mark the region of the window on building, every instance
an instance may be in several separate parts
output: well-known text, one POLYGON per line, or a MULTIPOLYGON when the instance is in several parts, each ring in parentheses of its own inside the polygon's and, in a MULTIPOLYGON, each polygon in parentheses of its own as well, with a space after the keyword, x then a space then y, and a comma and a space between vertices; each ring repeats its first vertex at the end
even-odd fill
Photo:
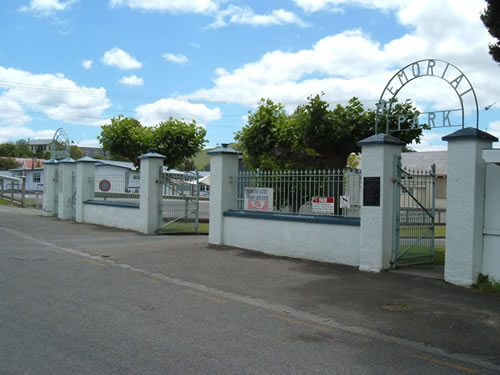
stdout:
POLYGON ((33 183, 40 183, 41 181, 41 173, 39 172, 34 172, 33 175, 33 183))
POLYGON ((446 199, 447 182, 446 177, 438 177, 436 183, 436 198, 439 199, 446 199))

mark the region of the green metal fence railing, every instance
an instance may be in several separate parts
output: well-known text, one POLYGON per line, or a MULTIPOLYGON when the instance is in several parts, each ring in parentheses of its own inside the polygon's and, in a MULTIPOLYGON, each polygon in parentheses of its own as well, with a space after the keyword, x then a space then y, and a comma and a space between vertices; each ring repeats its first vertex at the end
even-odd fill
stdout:
POLYGON ((233 209, 248 209, 245 205, 245 193, 248 202, 248 188, 263 188, 272 189, 272 211, 284 213, 309 214, 336 216, 359 217, 361 204, 361 171, 354 169, 336 169, 334 170, 292 170, 258 171, 240 171, 237 177, 237 200, 233 205, 233 209))

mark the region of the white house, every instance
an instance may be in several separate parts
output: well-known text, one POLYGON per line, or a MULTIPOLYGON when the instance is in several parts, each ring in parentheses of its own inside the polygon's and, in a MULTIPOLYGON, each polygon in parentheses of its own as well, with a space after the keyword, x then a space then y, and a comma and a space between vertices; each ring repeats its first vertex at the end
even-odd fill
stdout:
POLYGON ((11 176, 15 177, 19 177, 26 176, 26 191, 42 191, 44 183, 44 164, 45 160, 41 159, 27 158, 14 158, 19 164, 20 162, 20 167, 13 169, 9 170, 11 176))
POLYGON ((105 160, 98 160, 96 164, 95 181, 95 191, 110 192, 119 192, 121 193, 126 192, 135 193, 139 192, 140 180, 140 175, 133 163, 129 162, 105 160))

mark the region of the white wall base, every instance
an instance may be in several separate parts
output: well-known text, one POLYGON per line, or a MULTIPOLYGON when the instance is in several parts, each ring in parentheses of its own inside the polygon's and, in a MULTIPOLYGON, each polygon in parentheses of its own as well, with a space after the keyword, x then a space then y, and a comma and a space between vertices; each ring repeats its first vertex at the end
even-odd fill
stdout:
POLYGON ((230 217, 224 217, 223 223, 224 227, 224 245, 259 251, 267 254, 355 266, 359 266, 360 256, 360 226, 324 224, 284 221, 230 217))

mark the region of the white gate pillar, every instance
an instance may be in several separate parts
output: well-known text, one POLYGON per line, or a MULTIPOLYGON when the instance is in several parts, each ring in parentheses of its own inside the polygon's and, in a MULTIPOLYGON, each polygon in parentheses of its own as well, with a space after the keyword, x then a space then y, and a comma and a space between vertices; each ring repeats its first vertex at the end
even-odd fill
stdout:
POLYGON ((482 149, 491 148, 492 143, 499 140, 495 137, 478 129, 472 128, 464 128, 442 138, 444 141, 448 141, 447 203, 446 230, 445 280, 456 285, 469 286, 476 282, 482 265, 485 184, 486 164, 482 157, 482 149))
POLYGON ((159 180, 160 176, 160 169, 163 165, 164 158, 166 157, 161 154, 149 152, 139 157, 140 163, 140 219, 143 224, 142 232, 146 234, 153 234, 157 231, 161 216, 160 205, 162 198, 161 185, 159 180))
POLYGON ((406 143, 392 136, 380 133, 367 138, 357 143, 362 147, 362 167, 363 195, 361 211, 360 270, 364 271, 379 272, 390 267, 392 255, 394 200, 399 199, 399 195, 395 198, 396 192, 393 181, 394 175, 394 163, 397 156, 401 153, 401 149, 406 143))
POLYGON ((72 213, 73 183, 73 173, 75 170, 75 161, 69 157, 59 161, 59 179, 58 202, 58 219, 72 219, 72 213))
POLYGON ((58 162, 53 159, 44 162, 44 181, 43 198, 42 209, 43 215, 48 216, 52 216, 57 215, 58 208, 55 204, 55 198, 58 191, 58 186, 56 183, 56 173, 58 166, 58 162))
POLYGON ((231 209, 234 202, 236 202, 237 184, 237 178, 239 166, 238 159, 238 152, 224 144, 222 146, 208 152, 210 156, 210 187, 209 220, 210 225, 209 236, 209 244, 220 245, 224 245, 223 228, 223 213, 227 210, 231 209))
POLYGON ((86 156, 76 161, 76 211, 75 220, 78 222, 83 222, 84 212, 84 202, 93 199, 95 196, 95 164, 97 161, 87 156, 86 156))

